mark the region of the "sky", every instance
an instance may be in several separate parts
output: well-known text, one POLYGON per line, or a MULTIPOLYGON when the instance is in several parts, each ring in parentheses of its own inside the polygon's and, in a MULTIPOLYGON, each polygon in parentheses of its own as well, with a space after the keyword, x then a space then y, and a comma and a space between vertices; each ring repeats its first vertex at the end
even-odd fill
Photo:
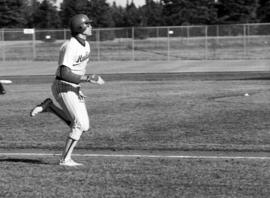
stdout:
MULTIPOLYGON (((106 0, 107 2, 111 4, 115 1, 116 3, 116 5, 120 6, 125 7, 127 3, 127 0, 106 0)), ((141 6, 145 4, 145 0, 133 0, 134 4, 138 7, 139 6, 141 6)), ((57 0, 57 5, 58 5, 64 0, 57 0)), ((132 0, 128 0, 129 2, 130 4, 132 0)))

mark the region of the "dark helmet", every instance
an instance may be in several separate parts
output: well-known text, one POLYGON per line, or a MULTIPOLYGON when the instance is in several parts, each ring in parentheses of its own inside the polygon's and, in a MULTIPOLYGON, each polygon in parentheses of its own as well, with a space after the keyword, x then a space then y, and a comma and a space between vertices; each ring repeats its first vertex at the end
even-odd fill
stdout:
POLYGON ((74 16, 73 16, 70 21, 70 27, 71 33, 76 35, 76 34, 84 32, 87 27, 87 23, 88 24, 92 22, 86 15, 82 14, 78 14, 74 16))

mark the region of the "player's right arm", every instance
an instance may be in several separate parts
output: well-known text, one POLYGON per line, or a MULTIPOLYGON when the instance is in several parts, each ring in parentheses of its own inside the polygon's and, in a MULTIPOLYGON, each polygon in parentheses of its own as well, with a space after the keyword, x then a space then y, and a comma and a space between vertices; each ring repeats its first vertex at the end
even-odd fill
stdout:
POLYGON ((56 77, 56 79, 68 82, 70 83, 79 84, 81 81, 82 76, 77 74, 73 73, 70 68, 64 65, 60 65, 62 66, 59 66, 56 77))
POLYGON ((98 75, 94 74, 90 75, 82 75, 74 74, 69 67, 65 66, 66 65, 62 65, 60 66, 59 66, 57 74, 56 79, 61 80, 72 83, 77 84, 78 84, 81 82, 89 82, 95 84, 99 84, 101 85, 105 83, 103 79, 98 75))

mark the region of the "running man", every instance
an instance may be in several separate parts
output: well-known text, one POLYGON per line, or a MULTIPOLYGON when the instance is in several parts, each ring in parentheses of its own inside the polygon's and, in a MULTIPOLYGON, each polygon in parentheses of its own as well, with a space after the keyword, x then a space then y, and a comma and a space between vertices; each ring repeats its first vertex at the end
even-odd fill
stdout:
POLYGON ((80 82, 88 82, 101 85, 104 84, 104 80, 98 75, 86 75, 85 73, 90 54, 90 45, 86 40, 87 36, 92 36, 92 28, 90 19, 85 14, 78 14, 71 18, 70 25, 71 35, 72 37, 61 46, 59 55, 58 66, 55 79, 51 87, 52 93, 55 99, 62 108, 57 107, 49 97, 30 111, 30 116, 35 116, 40 113, 45 112, 50 112, 56 115, 68 125, 71 129, 67 139, 59 164, 65 166, 78 166, 83 164, 73 161, 71 157, 73 150, 80 138, 83 132, 88 131, 90 127, 88 114, 84 99, 85 97, 80 89, 80 82))

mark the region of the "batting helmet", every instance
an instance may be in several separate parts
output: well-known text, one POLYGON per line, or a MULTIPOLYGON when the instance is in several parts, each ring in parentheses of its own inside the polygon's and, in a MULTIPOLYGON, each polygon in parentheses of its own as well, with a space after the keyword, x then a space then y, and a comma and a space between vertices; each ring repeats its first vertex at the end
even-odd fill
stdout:
POLYGON ((83 14, 78 14, 74 16, 73 16, 70 21, 70 27, 71 33, 77 35, 75 34, 83 33, 87 27, 89 23, 93 22, 85 15, 83 14))

